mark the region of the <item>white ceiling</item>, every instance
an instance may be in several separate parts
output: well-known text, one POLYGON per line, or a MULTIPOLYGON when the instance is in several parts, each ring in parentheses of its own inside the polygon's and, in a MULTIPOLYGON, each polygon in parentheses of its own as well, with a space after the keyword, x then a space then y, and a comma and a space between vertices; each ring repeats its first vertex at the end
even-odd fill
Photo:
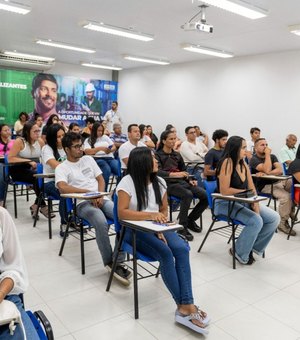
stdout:
POLYGON ((179 27, 196 13, 201 2, 189 0, 73 0, 17 0, 32 7, 32 11, 25 16, 0 11, 0 50, 15 50, 26 53, 55 57, 56 61, 66 63, 78 65, 82 61, 121 66, 125 68, 141 67, 147 64, 124 60, 121 54, 130 54, 158 59, 162 58, 174 63, 186 62, 211 58, 182 50, 180 44, 185 43, 200 44, 204 46, 233 52, 235 56, 242 56, 300 49, 300 38, 288 32, 287 25, 300 24, 300 0, 246 0, 269 11, 269 15, 265 18, 253 20, 236 15, 214 7, 209 7, 206 12, 207 22, 214 26, 214 33, 210 34, 199 32, 185 32, 179 27), (85 20, 90 20, 137 30, 155 35, 154 41, 148 42, 142 42, 92 31, 81 28, 80 23, 85 20), (88 54, 48 47, 35 44, 37 38, 48 39, 96 49, 96 53, 88 54))

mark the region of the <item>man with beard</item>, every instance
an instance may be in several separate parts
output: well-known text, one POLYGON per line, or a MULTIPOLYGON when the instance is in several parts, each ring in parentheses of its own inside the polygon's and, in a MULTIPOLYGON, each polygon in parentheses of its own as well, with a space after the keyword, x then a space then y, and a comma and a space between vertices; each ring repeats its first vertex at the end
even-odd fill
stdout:
POLYGON ((34 112, 38 112, 46 123, 49 117, 53 114, 57 114, 56 108, 57 96, 58 85, 56 80, 54 76, 50 74, 44 74, 40 73, 35 77, 33 78, 32 85, 32 95, 35 101, 35 108, 34 112))
POLYGON ((96 98, 95 95, 96 90, 94 84, 92 83, 88 83, 85 88, 85 91, 86 95, 82 104, 81 105, 83 110, 87 112, 96 112, 100 114, 100 117, 102 112, 101 101, 96 98))

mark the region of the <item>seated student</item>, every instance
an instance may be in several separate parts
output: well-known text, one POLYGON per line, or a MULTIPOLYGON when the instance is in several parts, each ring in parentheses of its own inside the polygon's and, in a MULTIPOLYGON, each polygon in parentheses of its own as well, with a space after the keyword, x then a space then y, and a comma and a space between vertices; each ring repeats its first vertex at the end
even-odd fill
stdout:
POLYGON ((139 126, 141 138, 140 141, 144 143, 147 147, 154 149, 155 147, 155 145, 151 139, 148 135, 147 133, 148 133, 146 125, 142 124, 139 125, 139 126))
POLYGON ((127 168, 127 164, 130 152, 135 148, 138 147, 142 147, 147 146, 142 142, 140 141, 140 137, 141 137, 139 128, 137 124, 130 124, 128 127, 128 141, 122 144, 120 148, 119 149, 119 156, 121 163, 121 167, 123 170, 127 168))
POLYGON ((208 150, 205 144, 197 140, 196 135, 196 130, 193 126, 189 126, 185 128, 185 132, 187 140, 182 142, 180 150, 180 153, 183 158, 185 163, 194 163, 187 166, 187 171, 191 174, 195 176, 199 187, 204 187, 203 183, 202 176, 204 165, 204 158, 208 150), (197 163, 201 163, 201 165, 197 165, 197 163))
MULTIPOLYGON (((66 159, 66 154, 62 146, 62 139, 65 134, 64 130, 62 126, 58 124, 52 124, 47 130, 46 138, 47 144, 42 148, 41 157, 41 162, 43 166, 43 174, 50 174, 55 173, 55 168, 62 162, 66 159)), ((55 179, 45 178, 44 181, 44 190, 46 194, 51 196, 60 201, 59 206, 59 212, 61 221, 60 228, 60 234, 63 238, 67 222, 66 219, 65 205, 65 201, 60 196, 59 190, 55 186, 55 179)))
POLYGON ((79 124, 78 124, 75 122, 74 122, 70 124, 68 130, 68 132, 80 133, 80 128, 79 124))
POLYGON ((155 146, 156 149, 158 141, 158 140, 157 136, 153 133, 153 130, 151 125, 147 125, 146 128, 147 126, 147 134, 153 142, 155 146))
MULTIPOLYGON (((293 175, 295 184, 300 184, 300 144, 297 149, 297 151, 295 159, 289 164, 288 173, 289 175, 293 175)), ((300 205, 300 188, 296 187, 294 189, 295 199, 295 203, 299 205, 300 205)), ((294 218, 294 216, 291 217, 294 218)))
POLYGON ((85 122, 86 122, 86 124, 85 129, 84 127, 81 134, 84 139, 90 136, 91 134, 92 129, 94 122, 95 124, 95 119, 92 117, 88 117, 85 122))
MULTIPOLYGON (((255 184, 259 191, 270 194, 273 186, 273 196, 278 199, 279 203, 279 208, 278 208, 281 219, 278 229, 284 233, 289 234, 290 228, 288 220, 292 212, 292 203, 290 191, 291 191, 292 179, 278 180, 263 179, 263 175, 283 175, 282 167, 275 155, 271 153, 271 149, 268 144, 265 138, 260 138, 255 141, 255 152, 250 161, 251 172, 259 177, 255 179, 255 184)), ((292 230, 290 235, 295 236, 296 232, 292 230)))
MULTIPOLYGON (((26 336, 28 340, 36 340, 40 339, 29 317, 25 311, 20 296, 28 289, 28 281, 27 272, 20 244, 17 233, 16 227, 13 220, 6 209, 0 207, 0 306, 4 299, 15 304, 20 313, 26 336)), ((11 335, 8 325, 4 325, 0 326, 0 340, 17 340, 24 339, 23 332, 19 324, 16 324, 16 328, 13 335, 11 335)))
POLYGON ((187 230, 189 229, 197 233, 201 232, 201 227, 198 226, 195 221, 199 218, 208 205, 206 194, 204 189, 197 187, 197 180, 189 180, 189 176, 183 159, 180 154, 173 149, 176 141, 176 134, 169 130, 170 131, 165 131, 161 134, 159 146, 155 156, 158 161, 158 169, 159 167, 158 175, 167 179, 167 190, 169 195, 173 195, 180 198, 180 202, 179 223, 184 226, 184 229, 178 232, 182 235, 189 241, 193 241, 193 235, 187 230), (188 214, 191 203, 194 197, 198 198, 200 200, 189 214, 188 214))
MULTIPOLYGON (((36 172, 37 163, 41 155, 41 150, 44 145, 43 139, 39 138, 40 130, 37 125, 31 122, 27 122, 24 126, 22 133, 22 137, 16 139, 8 155, 8 159, 9 163, 18 163, 17 165, 11 166, 9 170, 11 176, 14 181, 21 181, 33 184, 33 189, 36 195, 36 198, 34 204, 30 206, 30 209, 33 220, 38 212, 38 198, 40 194, 40 190, 37 179, 33 176, 36 172)), ((49 213, 48 208, 44 200, 42 200, 40 211, 47 219, 49 213)), ((51 213, 51 218, 55 218, 55 214, 51 213)))
POLYGON ((261 131, 258 127, 254 127, 250 129, 250 133, 251 139, 249 140, 247 140, 247 149, 246 156, 248 161, 250 161, 254 153, 255 153, 254 146, 255 141, 260 138, 261 131))
POLYGON ((205 158, 204 172, 203 173, 206 178, 207 181, 210 181, 215 180, 216 168, 218 163, 222 156, 227 140, 228 136, 228 132, 224 130, 220 129, 214 131, 212 138, 214 140, 215 144, 213 148, 212 148, 206 153, 205 158))
POLYGON ((51 126, 53 124, 58 124, 60 119, 59 120, 59 116, 56 114, 52 114, 48 119, 45 126, 43 127, 42 132, 42 138, 44 142, 46 141, 46 137, 47 131, 50 125, 51 126))
MULTIPOLYGON (((175 321, 184 325, 199 333, 206 334, 209 333, 205 328, 209 320, 206 313, 200 310, 194 303, 191 279, 191 273, 189 257, 189 248, 187 243, 173 231, 155 234, 136 231, 136 242, 137 250, 154 259, 160 262, 160 267, 162 278, 171 294, 177 306, 175 314, 175 321)), ((128 161, 127 174, 120 182, 117 187, 118 203, 118 214, 120 219, 133 220, 151 220, 163 223, 167 221, 168 208, 166 188, 166 182, 161 178, 157 176, 158 167, 156 159, 148 148, 144 147, 140 147, 131 151, 128 161)), ((132 232, 127 229, 125 235, 125 239, 128 243, 132 243, 132 232)))
POLYGON ((119 165, 117 160, 114 157, 114 152, 116 148, 111 140, 108 136, 104 135, 104 127, 101 123, 97 122, 93 124, 91 136, 84 140, 84 152, 88 155, 97 156, 96 162, 102 171, 105 183, 105 191, 107 188, 108 184, 111 174, 118 176, 118 169, 119 165))
MULTIPOLYGON (((42 128, 43 124, 43 119, 42 115, 38 114, 40 113, 35 112, 33 116, 34 123, 40 128, 38 129, 43 129, 42 128)), ((41 130, 40 135, 41 137, 42 133, 42 130, 41 130)))
POLYGON ((21 112, 18 117, 18 120, 15 122, 14 127, 14 131, 16 135, 20 136, 22 135, 22 131, 25 124, 29 119, 29 115, 25 112, 21 112))
MULTIPOLYGON (((70 193, 83 193, 99 191, 103 193, 105 184, 101 171, 97 164, 92 157, 87 155, 83 156, 83 145, 81 135, 73 133, 66 133, 62 140, 62 145, 67 155, 67 159, 55 168, 55 183, 60 192, 65 194, 70 193)), ((113 253, 108 234, 109 228, 106 217, 113 219, 113 202, 106 197, 102 198, 81 201, 77 205, 77 215, 90 223, 95 228, 96 234, 96 240, 104 265, 110 272, 113 260, 113 253)), ((130 285, 129 279, 132 274, 126 267, 121 264, 125 257, 124 253, 118 259, 118 264, 114 275, 123 285, 130 285)))
POLYGON ((196 137, 197 141, 202 142, 207 148, 208 146, 208 135, 201 131, 200 127, 198 126, 194 126, 194 128, 196 132, 196 137))
POLYGON ((127 135, 122 133, 122 128, 121 124, 117 123, 114 123, 113 126, 113 133, 111 133, 109 137, 113 142, 116 148, 115 155, 117 158, 118 154, 118 150, 122 144, 123 144, 128 141, 127 135))
MULTIPOLYGON (((8 154, 13 145, 15 140, 11 140, 11 130, 8 125, 4 124, 0 124, 0 156, 3 156, 8 154)), ((4 164, 0 162, 0 206, 3 206, 4 197, 5 195, 6 183, 4 177, 4 164)))
MULTIPOLYGON (((279 217, 278 213, 262 204, 254 203, 250 205, 236 202, 230 215, 231 219, 237 219, 245 225, 241 233, 236 242, 235 249, 235 255, 237 260, 242 264, 252 265, 255 260, 253 256, 253 252, 259 255, 263 254, 275 231, 279 223, 279 217)), ((241 137, 237 136, 233 136, 229 138, 225 147, 223 156, 218 164, 216 173, 219 192, 224 195, 233 195, 248 189, 252 189, 256 195, 256 191, 249 168, 244 160, 246 153, 246 141, 241 137)), ((215 213, 218 215, 223 215, 227 216, 229 201, 217 199, 215 202, 215 213)), ((231 248, 230 250, 231 255, 233 255, 231 248)))
POLYGON ((176 128, 171 124, 168 124, 165 129, 165 131, 168 131, 169 130, 176 134, 176 141, 174 146, 174 150, 178 152, 180 151, 180 149, 182 142, 180 138, 178 136, 176 128))
POLYGON ((297 147, 296 149, 297 139, 296 135, 292 134, 289 134, 286 139, 286 145, 282 147, 280 151, 279 158, 282 163, 285 163, 286 168, 288 168, 290 163, 295 159, 296 155, 297 147))

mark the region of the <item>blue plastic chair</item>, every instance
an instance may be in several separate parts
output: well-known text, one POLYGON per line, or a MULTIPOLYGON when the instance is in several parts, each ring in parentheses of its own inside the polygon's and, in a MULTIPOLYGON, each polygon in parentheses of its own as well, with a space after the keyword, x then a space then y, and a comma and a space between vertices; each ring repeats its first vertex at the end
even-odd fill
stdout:
MULTIPOLYGON (((53 202, 54 200, 58 200, 57 198, 46 194, 44 190, 44 179, 42 178, 38 178, 38 185, 40 189, 40 194, 38 198, 38 204, 37 213, 34 220, 33 227, 36 227, 36 225, 38 218, 38 212, 41 206, 42 201, 43 199, 47 201, 48 203, 48 211, 49 209, 48 219, 49 239, 52 239, 52 225, 51 212, 53 212, 53 202)), ((37 163, 37 174, 43 174, 43 166, 41 163, 37 163)))
POLYGON ((294 218, 291 218, 291 227, 289 231, 289 233, 287 237, 287 240, 289 240, 292 231, 295 225, 300 223, 300 221, 297 221, 298 214, 300 209, 300 202, 296 202, 295 199, 295 181, 293 176, 292 178, 291 195, 291 199, 295 207, 295 213, 294 218))
MULTIPOLYGON (((85 273, 85 256, 84 243, 90 241, 95 240, 96 238, 95 233, 91 224, 87 221, 79 217, 76 212, 76 208, 77 200, 70 198, 66 198, 66 211, 68 216, 67 221, 67 226, 63 238, 59 253, 59 256, 62 256, 66 240, 70 234, 71 235, 80 240, 80 244, 81 260, 81 272, 83 276, 85 273)), ((114 226, 114 221, 107 218, 107 222, 110 228, 113 224, 114 226)), ((110 237, 116 234, 113 232, 109 232, 110 237)))
POLYGON ((124 239, 126 228, 125 226, 120 224, 118 216, 118 197, 115 193, 114 198, 114 220, 115 230, 118 236, 118 246, 109 280, 107 286, 106 291, 109 291, 111 284, 114 272, 117 262, 118 255, 121 250, 126 252, 132 256, 132 258, 127 260, 133 262, 133 266, 131 269, 133 270, 134 288, 134 299, 135 319, 138 319, 139 315, 138 302, 138 286, 137 282, 139 280, 154 276, 157 277, 159 276, 159 266, 157 267, 150 262, 156 262, 158 261, 136 250, 133 246, 135 243, 135 232, 133 229, 132 236, 132 243, 127 243, 124 239), (155 271, 155 273, 151 271, 147 268, 137 263, 137 260, 142 260, 140 261, 147 262, 155 271), (137 272, 137 264, 148 273, 144 275, 137 272))
POLYGON ((28 186, 32 186, 32 184, 27 182, 19 181, 14 181, 10 175, 9 171, 9 167, 12 165, 9 165, 8 159, 8 155, 4 155, 4 172, 6 184, 4 199, 4 207, 6 204, 6 198, 8 190, 8 185, 12 185, 13 187, 14 204, 14 208, 15 218, 17 218, 17 195, 17 186, 24 186, 26 187, 26 191, 27 201, 29 200, 28 191, 28 186))
MULTIPOLYGON (((236 237, 235 233, 238 226, 244 226, 244 224, 238 220, 234 219, 228 219, 228 216, 224 215, 216 215, 214 211, 214 207, 215 199, 211 195, 216 191, 217 187, 217 181, 210 181, 204 180, 204 184, 210 209, 212 214, 212 222, 197 252, 200 252, 204 245, 210 233, 227 228, 231 228, 230 235, 228 242, 232 241, 232 250, 235 255, 235 243, 236 237), (226 225, 224 226, 213 228, 213 227, 216 222, 226 222, 226 225)), ((236 267, 236 260, 234 255, 233 258, 233 269, 237 268, 236 267)))

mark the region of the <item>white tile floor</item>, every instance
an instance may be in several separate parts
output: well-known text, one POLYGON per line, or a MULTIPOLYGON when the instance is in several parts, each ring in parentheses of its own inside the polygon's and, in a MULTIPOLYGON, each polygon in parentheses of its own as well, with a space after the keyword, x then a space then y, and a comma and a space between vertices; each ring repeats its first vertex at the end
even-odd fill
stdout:
MULTIPOLYGON (((19 198, 19 217, 16 222, 29 273, 30 287, 25 296, 26 309, 42 309, 50 320, 55 333, 55 339, 64 340, 135 339, 139 340, 164 339, 192 339, 201 337, 176 324, 174 320, 175 306, 161 279, 150 278, 139 282, 140 316, 139 320, 133 319, 133 287, 126 288, 114 282, 109 293, 105 291, 108 275, 102 264, 98 250, 94 241, 86 244, 86 275, 81 275, 80 266, 79 244, 76 239, 69 237, 63 256, 57 256, 62 239, 58 236, 59 220, 56 216, 53 225, 53 240, 48 239, 47 220, 42 216, 35 229, 32 228, 32 220, 29 214, 29 204, 22 198, 19 198)), ((258 259, 253 266, 242 266, 237 263, 237 269, 233 270, 226 240, 218 235, 210 235, 202 253, 196 253, 201 241, 204 236, 204 232, 195 236, 195 240, 191 244, 191 260, 195 301, 210 314, 212 321, 207 339, 212 340, 283 340, 293 340, 300 339, 300 227, 297 236, 287 241, 283 233, 276 233, 267 251, 265 259, 258 259)), ((206 231, 210 223, 210 210, 204 213, 204 228, 206 231)), ((8 209, 13 216, 13 203, 10 195, 8 201, 8 209)))

